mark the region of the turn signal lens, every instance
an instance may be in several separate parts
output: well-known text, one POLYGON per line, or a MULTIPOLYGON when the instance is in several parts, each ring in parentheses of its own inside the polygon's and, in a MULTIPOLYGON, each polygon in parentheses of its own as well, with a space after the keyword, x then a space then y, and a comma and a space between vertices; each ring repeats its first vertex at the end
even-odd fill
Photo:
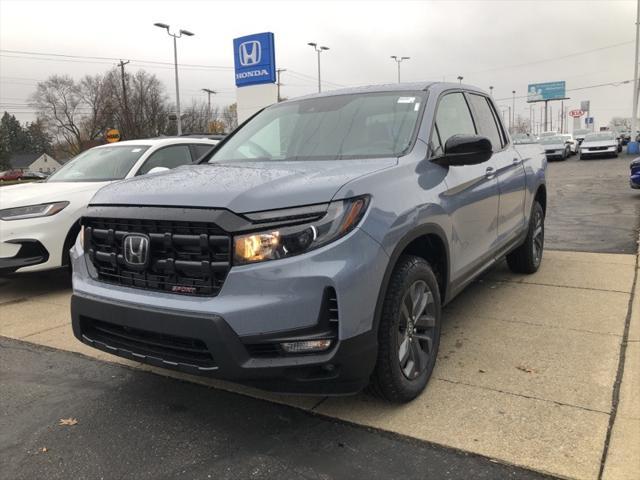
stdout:
POLYGON ((288 353, 303 353, 318 352, 327 350, 331 345, 332 339, 324 339, 322 340, 314 340, 291 342, 287 342, 281 343, 281 346, 284 351, 288 353))

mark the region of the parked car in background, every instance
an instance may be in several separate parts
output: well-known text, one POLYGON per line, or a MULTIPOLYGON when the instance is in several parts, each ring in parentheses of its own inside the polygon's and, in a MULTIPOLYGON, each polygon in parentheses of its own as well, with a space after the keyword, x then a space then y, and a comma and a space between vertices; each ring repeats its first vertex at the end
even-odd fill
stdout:
POLYGON ((582 142, 587 134, 591 133, 593 132, 589 129, 577 129, 573 131, 573 136, 579 147, 582 142))
POLYGON ((578 146, 572 134, 562 134, 559 136, 561 136, 565 139, 565 143, 570 147, 570 155, 574 155, 576 154, 578 150, 578 146))
POLYGON ((540 138, 539 142, 543 147, 547 159, 552 160, 556 159, 561 160, 566 160, 571 154, 570 146, 563 135, 556 135, 554 136, 547 136, 540 138))
POLYGON ((0 195, 2 199, 0 214, 0 274, 44 270, 67 265, 69 261, 68 251, 79 233, 79 220, 92 196, 103 186, 119 180, 192 163, 210 151, 218 142, 213 140, 184 138, 158 139, 125 141, 93 148, 79 155, 52 174, 45 182, 35 182, 2 187, 0 195))
POLYGON ((49 174, 41 172, 39 172, 25 171, 22 176, 21 179, 26 180, 43 180, 47 178, 48 178, 49 174))
POLYGON ((630 178, 630 182, 631 188, 640 189, 640 156, 631 162, 630 167, 631 173, 630 178))
POLYGON ((544 131, 546 132, 542 132, 539 134, 539 138, 547 137, 551 137, 559 135, 560 134, 556 131, 544 131))
POLYGON ((528 133, 522 133, 520 134, 516 134, 512 135, 512 142, 516 145, 537 143, 538 139, 533 135, 528 133))
POLYGON ((74 278, 71 310, 74 335, 87 345, 137 361, 194 374, 207 375, 290 393, 341 394, 356 393, 367 385, 388 401, 405 402, 417 397, 425 387, 435 366, 441 330, 441 308, 483 271, 506 256, 509 267, 520 273, 534 273, 542 263, 546 198, 545 175, 547 162, 539 145, 513 146, 488 93, 457 83, 415 83, 352 88, 280 102, 262 110, 233 133, 197 165, 108 185, 95 195, 82 220, 83 231, 72 250, 74 278))
POLYGON ((21 178, 23 174, 22 170, 16 169, 10 169, 12 170, 8 170, 0 172, 0 182, 5 181, 15 181, 21 179, 21 178))
POLYGON ((603 132, 590 133, 585 136, 579 148, 580 155, 580 159, 599 156, 604 156, 617 157, 619 150, 619 143, 613 132, 607 131, 603 132))

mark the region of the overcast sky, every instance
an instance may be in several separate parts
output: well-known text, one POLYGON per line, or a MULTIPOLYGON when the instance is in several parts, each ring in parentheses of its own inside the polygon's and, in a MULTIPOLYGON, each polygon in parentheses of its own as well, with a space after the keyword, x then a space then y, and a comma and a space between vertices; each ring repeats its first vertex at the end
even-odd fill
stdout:
MULTIPOLYGON (((277 66, 289 70, 282 75, 283 96, 292 97, 316 91, 316 56, 307 42, 314 41, 331 48, 322 55, 322 76, 327 90, 344 86, 396 82, 396 66, 389 55, 411 56, 402 66, 402 81, 439 80, 455 81, 458 75, 464 76, 464 82, 484 88, 494 85, 494 99, 511 98, 513 90, 524 97, 528 83, 566 80, 570 107, 579 107, 580 100, 590 100, 592 113, 598 125, 606 125, 612 116, 631 116, 632 84, 571 90, 606 83, 614 83, 633 79, 636 0, 468 1, 220 1, 96 0, 70 1, 0 0, 0 109, 16 113, 20 120, 32 120, 33 113, 26 103, 37 82, 52 74, 68 74, 76 78, 105 71, 115 65, 116 60, 39 56, 35 53, 130 59, 129 70, 143 68, 159 76, 171 100, 175 98, 172 66, 145 62, 173 62, 172 40, 152 23, 162 22, 194 32, 195 36, 178 40, 179 63, 200 66, 180 68, 181 103, 206 99, 202 87, 220 91, 212 101, 222 106, 235 100, 232 38, 266 30, 275 33, 277 66)), ((528 118, 528 106, 523 99, 516 101, 516 112, 528 118)), ((511 100, 498 102, 506 107, 511 100)))

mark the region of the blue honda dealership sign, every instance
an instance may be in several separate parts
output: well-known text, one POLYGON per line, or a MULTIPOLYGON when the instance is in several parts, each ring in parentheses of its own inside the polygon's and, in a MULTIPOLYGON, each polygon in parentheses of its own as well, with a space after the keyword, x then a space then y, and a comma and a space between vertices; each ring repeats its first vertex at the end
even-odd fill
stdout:
POLYGON ((235 82, 237 87, 260 84, 271 83, 275 83, 276 79, 276 73, 274 39, 274 34, 269 32, 265 32, 237 38, 233 40, 234 52, 235 76, 235 82))

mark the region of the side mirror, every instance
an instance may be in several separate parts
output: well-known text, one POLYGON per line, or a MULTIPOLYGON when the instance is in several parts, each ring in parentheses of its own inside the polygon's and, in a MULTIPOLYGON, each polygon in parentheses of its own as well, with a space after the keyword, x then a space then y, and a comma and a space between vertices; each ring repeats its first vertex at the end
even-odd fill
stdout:
POLYGON ((455 135, 446 140, 443 156, 435 160, 438 163, 445 166, 455 166, 474 165, 482 163, 490 159, 493 153, 491 141, 486 137, 478 135, 455 135))
POLYGON ((148 171, 147 174, 155 174, 170 170, 166 167, 155 167, 148 171))

